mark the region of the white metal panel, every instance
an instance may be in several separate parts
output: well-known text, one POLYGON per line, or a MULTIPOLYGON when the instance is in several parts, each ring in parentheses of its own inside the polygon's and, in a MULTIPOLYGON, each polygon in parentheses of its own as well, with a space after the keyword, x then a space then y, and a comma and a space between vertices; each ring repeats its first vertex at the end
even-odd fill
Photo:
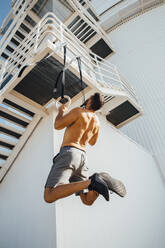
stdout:
MULTIPOLYGON (((15 161, 4 180, 0 185, 0 217, 1 221, 0 230, 1 235, 0 247, 6 247, 10 248, 14 247, 21 248, 56 248, 56 234, 55 213, 54 204, 50 205, 46 204, 43 199, 43 194, 44 186, 48 172, 52 163, 53 151, 52 116, 44 119, 39 125, 35 132, 30 138, 17 159, 15 161)), ((0 171, 4 168, 2 163, 2 168, 0 171)))
POLYGON ((98 14, 100 14, 106 10, 112 7, 118 3, 122 1, 118 0, 101 0, 103 1, 97 0, 92 0, 92 3, 98 14))
MULTIPOLYGON (((34 248, 38 247, 43 248, 47 247, 50 248, 77 248, 77 243, 79 248, 88 247, 100 248, 104 243, 104 248, 109 248, 110 242, 113 248, 126 248, 130 247, 139 248, 144 248, 148 247, 152 248, 159 247, 164 236, 164 221, 163 216, 165 204, 164 199, 162 202, 162 194, 164 194, 164 189, 153 159, 148 153, 115 130, 101 117, 101 128, 100 137, 96 146, 88 148, 87 156, 89 161, 87 165, 90 169, 90 174, 96 171, 106 171, 115 177, 120 178, 125 184, 128 192, 127 197, 123 199, 116 195, 111 195, 111 202, 106 202, 101 196, 93 206, 87 207, 81 203, 79 197, 71 196, 65 199, 59 200, 56 204, 45 204, 43 198, 44 186, 47 176, 52 165, 53 151, 53 121, 55 116, 50 115, 42 121, 31 137, 8 173, 5 179, 0 185, 0 196, 1 200, 0 209, 0 218, 3 225, 0 225, 1 243, 2 247, 34 248), (82 240, 82 233, 85 238, 82 240), (153 237, 153 232, 157 238, 153 237), (159 224, 160 230, 157 227, 159 224)), ((58 152, 61 144, 63 131, 54 131, 54 154, 58 152)))
MULTIPOLYGON (((165 199, 163 198, 164 192, 164 187, 161 181, 159 173, 153 160, 152 156, 128 139, 112 128, 101 117, 101 128, 100 137, 96 145, 87 149, 87 165, 90 175, 95 172, 99 172, 104 171, 109 172, 112 176, 121 180, 125 183, 127 190, 126 198, 121 198, 113 193, 110 197, 110 202, 106 202, 101 195, 92 206, 86 206, 81 203, 79 197, 71 196, 61 200, 57 201, 56 206, 57 232, 57 247, 64 248, 77 248, 77 243, 79 248, 89 247, 101 248, 99 247, 110 248, 126 248, 130 247, 139 248, 153 248, 158 247, 163 248, 165 243, 164 238, 165 219, 164 215, 165 199)), ((60 136, 57 131, 54 136, 55 140, 60 139, 60 136)))
POLYGON ((149 11, 153 8, 158 7, 165 3, 164 0, 123 0, 125 1, 120 1, 120 3, 116 5, 112 8, 107 8, 101 15, 101 26, 108 32, 113 29, 136 16, 136 15, 140 15, 147 11, 149 11))
POLYGON ((53 0, 53 14, 54 12, 56 16, 63 22, 65 22, 68 17, 74 12, 72 10, 71 12, 71 8, 69 9, 66 5, 62 4, 59 0, 53 0))
POLYGON ((144 14, 124 24, 109 34, 113 41, 116 47, 116 54, 111 59, 112 62, 118 65, 122 73, 134 87, 144 110, 144 116, 141 118, 131 123, 126 127, 121 129, 127 134, 156 155, 157 159, 165 174, 165 167, 164 163, 165 159, 165 131, 164 127, 165 117, 165 98, 164 94, 165 90, 165 86, 164 82, 165 76, 164 64, 165 46, 165 34, 164 30, 165 22, 165 7, 163 4, 162 6, 144 14))

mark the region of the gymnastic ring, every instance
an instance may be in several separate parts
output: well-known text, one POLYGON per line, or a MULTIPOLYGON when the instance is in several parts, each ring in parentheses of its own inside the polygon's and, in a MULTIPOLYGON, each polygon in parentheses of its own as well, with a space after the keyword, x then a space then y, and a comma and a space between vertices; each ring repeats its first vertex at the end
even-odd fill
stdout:
MULTIPOLYGON (((69 96, 65 95, 64 94, 64 99, 65 97, 68 101, 64 104, 67 108, 70 106, 71 102, 71 98, 69 96)), ((62 104, 61 102, 60 104, 60 100, 63 98, 61 96, 57 98, 56 103, 56 107, 57 111, 62 104)))

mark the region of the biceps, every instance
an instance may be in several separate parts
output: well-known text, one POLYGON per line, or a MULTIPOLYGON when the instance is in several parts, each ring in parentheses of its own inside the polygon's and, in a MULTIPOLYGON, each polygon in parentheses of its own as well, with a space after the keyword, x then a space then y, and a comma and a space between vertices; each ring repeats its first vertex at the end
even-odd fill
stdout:
POLYGON ((70 125, 71 125, 72 121, 71 123, 71 120, 65 118, 65 120, 63 117, 62 119, 56 120, 55 119, 55 124, 54 125, 55 129, 59 130, 64 128, 70 125))

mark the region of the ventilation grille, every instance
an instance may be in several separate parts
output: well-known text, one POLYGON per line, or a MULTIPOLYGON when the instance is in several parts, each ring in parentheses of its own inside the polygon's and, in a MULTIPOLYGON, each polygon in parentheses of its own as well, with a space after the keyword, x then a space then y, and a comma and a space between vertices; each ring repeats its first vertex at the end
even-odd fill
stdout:
MULTIPOLYGON (((16 91, 36 102, 40 104, 41 105, 45 105, 47 102, 53 98, 58 98, 61 94, 61 77, 58 84, 57 91, 56 93, 53 93, 54 86, 60 71, 62 70, 63 66, 60 62, 53 57, 49 57, 48 59, 44 60, 44 59, 39 62, 22 80, 15 88, 16 91)), ((78 77, 68 69, 67 71, 66 69, 65 80, 65 95, 67 95, 71 97, 71 98, 78 94, 83 89, 87 86, 83 81, 83 85, 81 85, 81 81, 80 81, 79 77, 78 77)))
POLYGON ((139 112, 129 101, 125 101, 125 102, 121 104, 117 107, 110 111, 108 115, 106 115, 106 119, 114 125, 117 126, 123 122, 127 120, 135 115, 139 113, 139 112))
POLYGON ((102 58, 104 59, 105 58, 113 52, 112 50, 103 39, 98 40, 90 49, 92 50, 92 52, 98 55, 102 58))

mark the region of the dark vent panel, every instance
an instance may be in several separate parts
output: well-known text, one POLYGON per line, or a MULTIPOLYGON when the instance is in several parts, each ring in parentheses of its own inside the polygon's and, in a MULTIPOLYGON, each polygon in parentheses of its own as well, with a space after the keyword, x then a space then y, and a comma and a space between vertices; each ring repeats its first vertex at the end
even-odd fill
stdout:
MULTIPOLYGON (((59 80, 58 85, 57 92, 53 95, 53 91, 57 77, 60 71, 62 70, 63 66, 60 62, 53 57, 51 57, 47 59, 42 59, 23 79, 15 88, 15 90, 27 97, 40 104, 41 105, 45 105, 50 99, 54 98, 58 98, 61 94, 61 79, 59 80)), ((67 71, 66 69, 65 82, 65 91, 64 93, 72 98, 76 95, 83 89, 87 86, 83 81, 83 83, 82 89, 81 87, 81 83, 79 78, 68 69, 67 71)))
POLYGON ((95 43, 90 49, 92 50, 92 52, 98 55, 102 58, 104 59, 105 58, 113 52, 112 50, 106 43, 103 39, 101 39, 95 43))
POLYGON ((106 114, 106 119, 114 125, 117 126, 123 122, 127 120, 133 116, 139 113, 139 112, 129 101, 125 101, 125 102, 121 104, 117 107, 110 111, 110 112, 107 116, 106 114))

